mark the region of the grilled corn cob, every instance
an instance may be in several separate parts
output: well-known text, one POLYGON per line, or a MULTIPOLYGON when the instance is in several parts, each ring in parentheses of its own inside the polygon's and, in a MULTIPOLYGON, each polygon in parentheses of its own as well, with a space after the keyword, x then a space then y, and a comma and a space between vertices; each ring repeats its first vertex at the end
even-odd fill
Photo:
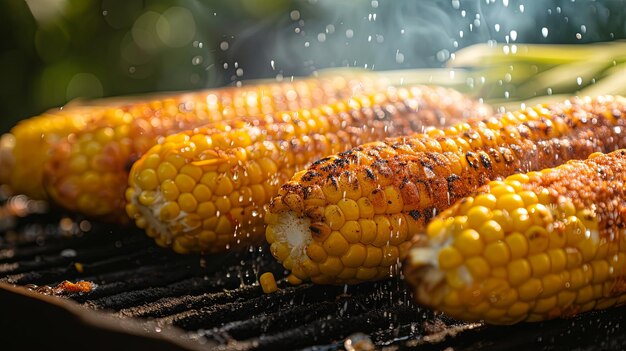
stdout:
POLYGON ((454 317, 469 320, 483 320, 495 324, 510 324, 522 321, 538 321, 569 316, 594 309, 603 309, 626 302, 626 150, 620 150, 606 155, 594 154, 584 161, 572 161, 556 168, 511 176, 502 181, 494 181, 481 188, 475 196, 462 199, 431 222, 424 233, 419 236, 409 253, 405 270, 407 281, 414 286, 417 298, 420 302, 441 310, 454 317))
POLYGON ((456 92, 441 88, 413 87, 408 89, 388 88, 385 93, 357 96, 345 101, 312 109, 281 113, 258 119, 241 120, 235 123, 198 129, 170 136, 146 153, 132 168, 127 193, 127 212, 132 219, 162 246, 172 246, 175 251, 182 253, 193 251, 217 252, 263 239, 263 208, 276 193, 280 186, 312 160, 327 154, 342 151, 363 142, 422 129, 426 125, 441 125, 462 118, 465 113, 486 114, 488 109, 456 92))
POLYGON ((159 137, 211 122, 298 108, 308 108, 326 101, 350 96, 356 91, 374 89, 383 83, 366 75, 362 76, 299 80, 292 83, 264 84, 241 88, 227 88, 165 96, 149 101, 115 103, 111 106, 82 107, 77 110, 70 107, 58 113, 54 113, 20 123, 13 131, 14 148, 7 141, 0 156, 12 165, 10 179, 0 179, 8 182, 16 192, 23 193, 38 198, 44 198, 47 193, 53 200, 67 209, 93 216, 124 216, 123 203, 128 169, 131 163, 156 142, 159 137))
POLYGON ((412 236, 421 231, 430 219, 489 180, 521 172, 555 166, 569 159, 583 158, 596 151, 610 151, 626 146, 626 138, 622 133, 626 112, 626 98, 600 97, 596 99, 576 99, 560 104, 530 108, 482 120, 474 120, 442 130, 432 130, 425 134, 389 139, 364 145, 343 153, 322 159, 294 176, 271 202, 267 219, 266 239, 271 245, 271 253, 299 279, 324 284, 356 283, 385 277, 397 272, 397 265, 406 255, 412 236))
POLYGON ((47 159, 50 146, 59 142, 66 138, 69 134, 74 133, 86 128, 106 110, 102 107, 63 109, 56 111, 50 111, 39 116, 22 121, 13 128, 10 133, 4 134, 0 139, 0 184, 10 185, 13 192, 26 194, 35 199, 45 199, 46 195, 43 186, 43 166, 47 159))

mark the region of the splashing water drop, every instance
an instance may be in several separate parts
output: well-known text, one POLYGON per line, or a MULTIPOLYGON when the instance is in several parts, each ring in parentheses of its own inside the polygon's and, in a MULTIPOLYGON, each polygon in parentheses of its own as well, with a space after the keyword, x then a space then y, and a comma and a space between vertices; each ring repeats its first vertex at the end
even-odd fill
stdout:
POLYGON ((578 86, 582 85, 582 77, 577 77, 576 79, 577 85, 580 85, 578 86))
POLYGON ((543 37, 546 38, 547 38, 549 32, 548 29, 549 28, 543 27, 541 31, 543 37))

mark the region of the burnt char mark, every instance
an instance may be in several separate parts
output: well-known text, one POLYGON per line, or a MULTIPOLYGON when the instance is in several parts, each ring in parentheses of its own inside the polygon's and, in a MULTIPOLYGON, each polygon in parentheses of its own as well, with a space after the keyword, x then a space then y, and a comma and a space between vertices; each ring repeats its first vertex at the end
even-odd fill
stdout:
POLYGON ((479 157, 480 157, 481 162, 486 169, 491 169, 492 167, 491 161, 487 154, 481 152, 479 157))
POLYGON ((408 177, 404 177, 402 180, 400 186, 399 184, 399 189, 403 189, 409 182, 410 181, 408 177))
POLYGON ((420 219, 422 215, 421 215, 420 211, 416 210, 411 210, 410 212, 409 210, 409 215, 416 221, 420 219))
POLYGON ((468 163, 472 168, 477 169, 479 168, 479 163, 475 153, 469 152, 467 152, 465 156, 468 163))
POLYGON ((312 170, 308 170, 302 177, 302 180, 306 182, 310 182, 314 180, 316 178, 321 176, 321 173, 312 170))
POLYGON ((334 159, 333 163, 336 167, 337 168, 342 168, 346 167, 349 163, 348 159, 344 157, 346 155, 339 155, 342 156, 343 157, 336 158, 334 159))
POLYGON ((334 186, 338 189, 338 182, 336 178, 336 177, 331 174, 327 176, 327 180, 334 186))
POLYGON ((312 163, 312 166, 316 166, 324 163, 332 159, 330 158, 332 157, 324 157, 326 158, 322 158, 312 163))
POLYGON ((438 212, 437 208, 433 207, 428 207, 423 210, 423 212, 426 223, 430 222, 430 220, 436 216, 438 212))
POLYGON ((422 166, 426 168, 427 168, 432 171, 433 169, 433 165, 430 163, 423 160, 420 160, 421 167, 422 166))
POLYGON ((382 175, 384 176, 388 176, 392 175, 393 172, 391 170, 388 166, 388 160, 385 160, 381 158, 377 158, 372 164, 372 167, 376 170, 382 175))
POLYGON ((371 180, 375 181, 376 179, 374 172, 369 168, 364 168, 366 175, 367 178, 371 180))
POLYGON ((461 179, 458 175, 454 174, 451 174, 447 179, 448 192, 450 196, 451 199, 454 199, 455 197, 454 182, 459 180, 461 179))

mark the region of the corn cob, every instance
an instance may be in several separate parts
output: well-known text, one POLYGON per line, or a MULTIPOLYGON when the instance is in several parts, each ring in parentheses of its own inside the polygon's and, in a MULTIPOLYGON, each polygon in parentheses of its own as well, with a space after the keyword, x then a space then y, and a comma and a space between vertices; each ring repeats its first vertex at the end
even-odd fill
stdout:
POLYGON ((10 147, 11 136, 7 138, 0 156, 0 163, 12 163, 10 179, 0 179, 10 184, 14 191, 38 198, 45 198, 46 193, 56 202, 66 208, 93 216, 124 216, 123 203, 128 167, 136 158, 157 142, 158 137, 177 132, 209 122, 299 108, 308 108, 326 101, 351 96, 355 90, 373 90, 383 83, 368 76, 348 77, 338 76, 334 78, 298 80, 292 83, 264 84, 241 88, 226 88, 164 96, 151 100, 116 103, 110 105, 74 108, 68 107, 62 111, 22 122, 13 131, 14 147, 10 147))
POLYGON ((605 155, 594 153, 586 161, 572 161, 556 168, 511 176, 502 181, 494 181, 481 188, 475 196, 462 199, 431 222, 424 233, 419 236, 409 254, 405 270, 407 281, 414 286, 417 300, 425 304, 437 308, 454 317, 466 320, 483 320, 495 324, 510 324, 522 321, 539 321, 569 316, 594 309, 602 309, 626 303, 626 149, 605 155))
POLYGON ((61 141, 69 135, 85 128, 106 110, 102 107, 86 108, 62 109, 48 112, 21 122, 14 127, 11 132, 3 135, 0 139, 0 184, 8 184, 15 193, 26 194, 35 199, 45 199, 46 195, 43 186, 43 166, 47 159, 50 146, 61 141))
POLYGON ((464 97, 457 92, 441 88, 413 87, 408 89, 388 88, 385 93, 357 96, 345 101, 308 110, 281 113, 271 116, 198 129, 170 136, 146 153, 132 168, 127 191, 127 212, 132 219, 162 246, 171 246, 178 252, 200 251, 213 253, 259 241, 263 238, 263 208, 276 193, 280 186, 312 160, 327 154, 342 151, 363 142, 422 129, 424 125, 442 125, 463 117, 464 113, 488 114, 488 108, 464 97))
POLYGON ((621 116, 626 115, 626 98, 601 97, 596 99, 576 99, 560 104, 530 108, 482 120, 472 120, 444 130, 432 130, 425 134, 389 139, 364 145, 349 151, 323 159, 297 174, 279 190, 279 195, 272 200, 266 218, 266 239, 271 245, 271 253, 299 279, 322 284, 349 284, 386 277, 397 272, 398 263, 405 258, 412 236, 421 231, 432 217, 489 180, 521 172, 555 166, 569 159, 583 158, 595 151, 610 151, 626 146, 626 138, 622 134, 625 123, 621 116))

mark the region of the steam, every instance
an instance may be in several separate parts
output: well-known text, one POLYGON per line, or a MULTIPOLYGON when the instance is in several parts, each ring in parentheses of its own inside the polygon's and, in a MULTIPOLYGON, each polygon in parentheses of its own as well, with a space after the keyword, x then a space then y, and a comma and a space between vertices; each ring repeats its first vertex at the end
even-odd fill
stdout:
POLYGON ((606 33, 602 22, 621 15, 607 8, 610 4, 565 0, 549 2, 510 0, 445 0, 427 1, 405 0, 359 0, 346 2, 330 0, 293 1, 291 10, 263 22, 229 41, 233 51, 229 68, 233 70, 233 61, 237 62, 239 68, 244 67, 244 74, 235 79, 310 74, 322 68, 335 67, 357 67, 376 70, 386 70, 445 66, 449 60, 454 60, 454 51, 476 43, 546 43, 550 42, 577 43, 612 39, 613 33, 606 33))

